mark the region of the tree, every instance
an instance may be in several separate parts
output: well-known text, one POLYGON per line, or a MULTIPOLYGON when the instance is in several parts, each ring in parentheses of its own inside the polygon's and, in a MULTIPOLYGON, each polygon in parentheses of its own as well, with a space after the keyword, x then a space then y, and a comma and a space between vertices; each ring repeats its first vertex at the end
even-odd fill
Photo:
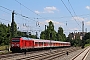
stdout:
POLYGON ((54 37, 55 33, 54 26, 51 20, 49 23, 49 26, 47 26, 46 35, 47 39, 51 40, 49 39, 54 40, 55 40, 54 37), (52 33, 52 38, 50 38, 50 33, 52 33))
POLYGON ((45 31, 42 31, 40 35, 41 40, 42 39, 53 40, 62 41, 66 41, 66 37, 64 33, 63 35, 63 31, 62 27, 59 27, 58 30, 58 34, 54 29, 54 25, 51 20, 49 23, 49 26, 47 26, 45 25, 45 31), (50 33, 52 36, 53 37, 50 37, 50 33), (46 28, 47 27, 47 30, 46 28))
POLYGON ((83 39, 86 44, 90 44, 90 32, 86 33, 84 37, 83 38, 83 39))
POLYGON ((64 33, 63 32, 63 28, 61 27, 59 27, 58 30, 57 36, 58 34, 57 40, 62 41, 66 41, 66 37, 64 33))
POLYGON ((15 22, 13 23, 11 23, 11 38, 17 36, 17 26, 15 22), (13 27, 13 25, 14 25, 14 26, 13 27))
POLYGON ((0 45, 5 45, 6 44, 7 45, 9 41, 7 37, 8 29, 9 28, 5 25, 1 23, 0 26, 0 45))
POLYGON ((40 37, 42 39, 52 40, 56 40, 56 31, 54 30, 54 26, 52 22, 52 21, 49 22, 49 26, 44 25, 46 26, 44 31, 41 32, 40 37), (50 34, 52 34, 52 38, 51 39, 50 34), (47 26, 47 30, 46 28, 47 26))
POLYGON ((86 44, 90 44, 90 39, 86 39, 86 43, 85 41, 86 44))
POLYGON ((45 32, 46 31, 42 31, 40 35, 41 40, 42 39, 46 39, 45 35, 46 37, 45 32))
POLYGON ((90 39, 90 32, 89 32, 85 34, 84 39, 84 40, 89 39, 90 39))

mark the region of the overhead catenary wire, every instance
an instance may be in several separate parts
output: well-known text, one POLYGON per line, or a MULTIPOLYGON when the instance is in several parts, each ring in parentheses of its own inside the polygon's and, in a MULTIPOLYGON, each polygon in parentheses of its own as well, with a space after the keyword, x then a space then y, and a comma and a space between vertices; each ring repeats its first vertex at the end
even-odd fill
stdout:
MULTIPOLYGON (((54 19, 67 18, 71 16, 63 16, 61 17, 45 17, 48 18, 54 18, 54 19)), ((0 6, 0 7, 5 9, 11 12, 14 10, 12 10, 2 6, 0 6)), ((21 16, 25 18, 27 18, 27 16, 25 16, 21 14, 20 14, 15 11, 16 14, 21 16)), ((84 14, 80 15, 76 15, 79 16, 83 16, 90 15, 90 14, 84 14)), ((29 17, 31 20, 38 19, 44 19, 42 18, 34 18, 32 19, 29 17)), ((0 11, 2 11, 8 14, 9 14, 9 13, 2 10, 0 11)), ((21 4, 20 3, 20 5, 21 5, 21 4)), ((67 9, 68 9, 68 8, 67 7, 67 9)), ((71 12, 70 11, 70 13, 71 13, 71 12)))
POLYGON ((5 11, 0 9, 0 11, 1 11, 10 15, 11 14, 5 11))
POLYGON ((73 11, 76 16, 77 16, 69 0, 68 0, 69 4, 73 11))
MULTIPOLYGON (((36 19, 31 19, 31 18, 21 14, 16 12, 15 10, 14 14, 17 15, 21 16, 22 17, 27 18, 23 20, 27 20, 29 23, 30 21, 26 19, 29 19, 36 22, 37 25, 37 21, 39 26, 39 21, 34 20, 36 19)), ((7 8, 2 6, 0 6, 2 8, 6 10, 11 12, 11 14, 13 10, 7 8)), ((8 20, 0 18, 2 20, 11 22, 8 20)), ((2 11, 5 13, 10 14, 6 12, 5 12, 6 11, 0 10, 2 11)))
POLYGON ((0 7, 1 7, 9 11, 13 11, 5 7, 1 6, 0 7))
MULTIPOLYGON (((22 17, 27 18, 31 20, 35 21, 34 19, 39 19, 39 18, 34 18, 34 19, 32 19, 31 18, 15 12, 16 15, 19 15, 22 16, 22 17)), ((0 7, 5 9, 9 11, 12 12, 12 10, 2 6, 0 6, 0 7)), ((83 14, 78 16, 86 16, 86 15, 90 15, 90 14, 83 14)), ((2 10, 1 11, 5 12, 5 13, 10 14, 2 10)), ((38 21, 36 21, 36 26, 37 26, 37 22, 39 23, 38 21)), ((60 17, 60 18, 65 18, 65 17, 60 17)), ((5 19, 2 19, 2 20, 5 20, 5 19)), ((67 16, 68 18, 69 16, 67 16)), ((25 21, 26 19, 24 19, 25 21)), ((40 18, 41 19, 41 18, 40 18)), ((28 21, 29 21, 29 20, 28 21)), ((39 25, 39 24, 38 25, 39 25)))
POLYGON ((81 27, 80 26, 74 17, 71 12, 67 7, 63 1, 64 0, 61 0, 61 1, 70 14, 76 22, 81 29, 81 27))
MULTIPOLYGON (((75 11, 72 6, 69 0, 68 0, 69 4, 73 11, 76 17, 78 17, 75 11)), ((78 18, 76 19, 80 20, 78 18)), ((79 24, 79 26, 80 26, 80 25, 79 24)))
POLYGON ((69 0, 68 1, 68 2, 75 15, 76 17, 79 16, 83 16, 90 15, 90 14, 87 14, 77 15, 71 4, 69 0))
POLYGON ((21 14, 15 12, 16 15, 19 15, 23 17, 31 20, 35 21, 37 20, 31 19, 31 18, 21 14))
POLYGON ((0 19, 6 21, 11 22, 11 21, 1 18, 0 19))
MULTIPOLYGON (((37 21, 39 26, 39 21, 34 20, 36 19, 31 19, 31 18, 21 14, 16 12, 15 10, 14 14, 17 15, 18 15, 22 17, 29 19, 36 22, 37 25, 37 21)), ((11 14, 13 10, 11 10, 5 7, 1 6, 0 7, 5 9, 11 12, 11 14)), ((8 21, 8 20, 0 18, 1 20, 8 21)), ((4 11, 3 11, 3 12, 7 13, 4 11)), ((31 22, 29 20, 27 21, 31 22)), ((23 19, 25 20, 27 19, 23 19)), ((10 21, 9 20, 9 22, 10 22, 10 21)))
MULTIPOLYGON (((14 15, 15 13, 15 15, 19 15, 23 17, 34 21, 37 22, 35 19, 31 19, 31 18, 24 15, 20 14, 15 11, 14 15)), ((11 12, 14 10, 12 10, 2 6, 0 6, 0 7, 5 9, 11 12)), ((4 10, 3 12, 5 12, 4 10)))
MULTIPOLYGON (((49 18, 53 19, 51 18, 55 19, 59 19, 68 18, 72 16, 62 16, 60 17, 44 17, 49 19, 49 18)), ((82 16, 84 17, 85 16, 90 16, 90 14, 83 14, 79 15, 76 16, 82 16)), ((42 18, 32 17, 34 18, 32 19, 44 19, 42 18)))
POLYGON ((15 1, 27 9, 33 13, 46 20, 47 20, 47 19, 36 13, 29 8, 27 7, 23 4, 16 0, 15 1))
MULTIPOLYGON (((15 12, 17 15, 19 15, 25 18, 27 18, 35 21, 35 19, 39 19, 39 18, 34 18, 34 19, 33 18, 28 17, 24 15, 15 12)), ((11 12, 12 12, 12 10, 2 6, 0 6, 2 8, 6 9, 7 10, 11 12)), ((85 14, 85 15, 90 15, 90 14, 85 14)), ((65 17, 60 17, 60 18, 65 18, 65 17)), ((32 11, 33 13, 36 13, 32 11)), ((84 16, 84 15, 81 15, 81 16, 84 16)), ((21 5, 21 4, 20 4, 21 5)), ((4 12, 4 11, 3 11, 4 12)), ((41 19, 41 18, 40 19, 41 19)), ((37 22, 37 21, 36 22, 37 22)))
MULTIPOLYGON (((26 7, 25 5, 16 0, 15 1, 20 4, 20 7, 21 5, 33 13, 46 20, 47 20, 46 18, 43 17, 33 11, 30 8, 26 7)), ((37 26, 37 22, 39 23, 40 22, 35 20, 34 21, 36 21, 36 26, 37 26)), ((24 16, 23 17, 29 18, 28 17, 24 16)), ((37 19, 39 19, 37 18, 37 19)), ((33 19, 32 19, 33 20, 33 19)), ((38 25, 39 25, 39 24, 38 25)))

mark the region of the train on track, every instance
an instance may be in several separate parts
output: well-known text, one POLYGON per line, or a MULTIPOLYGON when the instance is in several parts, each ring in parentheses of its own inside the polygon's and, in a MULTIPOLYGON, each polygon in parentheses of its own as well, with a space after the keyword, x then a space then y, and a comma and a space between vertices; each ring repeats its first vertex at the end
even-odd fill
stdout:
POLYGON ((71 46, 70 42, 66 42, 58 41, 50 40, 36 39, 24 37, 14 37, 16 38, 12 38, 11 41, 11 48, 10 48, 12 52, 17 51, 27 50, 30 49, 34 49, 47 48, 60 47, 67 47, 71 46))

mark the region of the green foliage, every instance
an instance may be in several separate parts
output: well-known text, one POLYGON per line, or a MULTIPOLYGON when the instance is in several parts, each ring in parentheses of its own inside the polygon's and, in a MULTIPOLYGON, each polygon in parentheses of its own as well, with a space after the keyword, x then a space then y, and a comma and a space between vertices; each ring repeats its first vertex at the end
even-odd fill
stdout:
POLYGON ((12 24, 11 22, 11 29, 10 27, 11 33, 11 38, 14 37, 18 36, 17 35, 17 25, 14 21, 12 24))
POLYGON ((61 27, 58 28, 58 34, 57 32, 58 37, 57 37, 59 41, 66 41, 66 37, 64 33, 63 32, 63 28, 61 27))
POLYGON ((90 32, 89 32, 85 34, 84 38, 85 44, 90 44, 90 32))
POLYGON ((86 43, 87 45, 90 44, 90 32, 88 32, 88 34, 87 32, 81 41, 79 37, 78 38, 74 40, 70 40, 70 38, 67 38, 67 41, 70 41, 72 46, 82 46, 83 49, 86 43))
POLYGON ((54 29, 54 26, 52 22, 50 20, 49 25, 49 27, 48 25, 45 33, 47 33, 45 35, 46 37, 45 38, 49 40, 55 40, 56 32, 54 29), (52 37, 50 37, 50 34, 52 34, 52 37))
POLYGON ((87 39, 85 43, 88 44, 90 44, 90 39, 87 39))
POLYGON ((82 44, 82 40, 76 39, 78 40, 73 40, 69 41, 71 42, 71 46, 81 46, 82 44))
POLYGON ((24 37, 35 38, 36 38, 36 35, 30 35, 32 34, 27 35, 26 32, 17 31, 17 36, 24 37))
POLYGON ((90 32, 89 32, 85 34, 84 39, 84 40, 89 39, 90 39, 90 32))
MULTIPOLYGON (((28 37, 32 38, 36 38, 36 35, 31 35, 28 37)), ((38 40, 38 37, 37 38, 38 40)))
POLYGON ((42 39, 46 39, 45 31, 42 31, 40 35, 41 40, 42 39))
POLYGON ((67 37, 66 41, 71 43, 71 46, 82 46, 82 40, 78 39, 73 39, 75 40, 70 39, 70 37, 67 37))
POLYGON ((0 46, 0 50, 4 50, 7 49, 8 45, 3 45, 5 46, 0 46))
POLYGON ((0 24, 0 45, 8 44, 9 40, 9 38, 7 38, 8 28, 6 25, 2 24, 0 24))
POLYGON ((85 47, 90 46, 90 44, 85 44, 85 47))
POLYGON ((40 35, 41 40, 42 39, 53 40, 62 41, 66 41, 66 37, 64 33, 63 35, 63 30, 61 26, 60 28, 59 26, 58 31, 57 33, 54 29, 54 25, 50 20, 49 24, 50 25, 46 27, 48 28, 44 30, 46 31, 42 31, 40 35), (52 35, 52 37, 49 36, 52 35))
POLYGON ((23 37, 27 37, 27 34, 20 31, 17 31, 17 36, 23 37))
POLYGON ((46 27, 48 28, 44 30, 46 31, 42 31, 40 35, 40 38, 43 39, 52 40, 56 40, 56 31, 54 30, 54 26, 52 22, 50 20, 49 24, 50 25, 46 27), (50 35, 51 33, 52 37, 50 37, 50 35))
MULTIPOLYGON (((0 45, 8 45, 9 44, 12 37, 12 33, 13 33, 12 28, 8 23, 8 26, 4 25, 5 24, 0 24, 0 45)), ((14 24, 14 30, 13 28, 14 32, 14 36, 13 37, 20 36, 25 37, 36 38, 36 35, 31 35, 30 33, 29 37, 27 34, 20 31, 17 31, 17 26, 15 22, 14 24)))

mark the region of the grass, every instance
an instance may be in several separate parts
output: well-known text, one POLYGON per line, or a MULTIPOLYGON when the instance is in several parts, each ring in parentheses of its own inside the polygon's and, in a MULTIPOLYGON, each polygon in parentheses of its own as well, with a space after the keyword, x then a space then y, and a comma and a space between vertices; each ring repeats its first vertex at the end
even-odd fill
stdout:
POLYGON ((0 46, 0 50, 3 52, 0 52, 0 54, 4 54, 9 53, 8 49, 8 45, 3 45, 5 46, 0 46))
POLYGON ((90 44, 85 44, 85 47, 90 46, 90 44))
POLYGON ((6 51, 0 52, 0 54, 5 54, 10 52, 8 50, 4 50, 6 51))
POLYGON ((4 50, 8 49, 8 45, 3 45, 5 46, 0 46, 0 50, 4 50))

